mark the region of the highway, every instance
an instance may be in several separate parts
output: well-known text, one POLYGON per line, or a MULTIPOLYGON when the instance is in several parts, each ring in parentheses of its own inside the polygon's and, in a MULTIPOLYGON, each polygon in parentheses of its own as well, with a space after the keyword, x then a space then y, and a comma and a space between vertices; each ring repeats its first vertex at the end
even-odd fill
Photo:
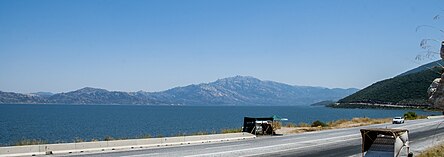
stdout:
POLYGON ((254 139, 238 141, 197 144, 173 146, 168 146, 128 151, 120 151, 99 153, 81 154, 71 154, 71 156, 122 156, 126 157, 173 156, 198 157, 203 156, 294 156, 309 157, 316 156, 360 156, 361 148, 361 140, 360 129, 365 128, 402 128, 410 130, 409 136, 410 140, 410 149, 416 154, 420 151, 439 142, 444 142, 444 123, 444 119, 440 118, 438 119, 427 119, 407 121, 403 124, 380 124, 368 126, 312 132, 298 134, 279 136, 260 136, 254 139))

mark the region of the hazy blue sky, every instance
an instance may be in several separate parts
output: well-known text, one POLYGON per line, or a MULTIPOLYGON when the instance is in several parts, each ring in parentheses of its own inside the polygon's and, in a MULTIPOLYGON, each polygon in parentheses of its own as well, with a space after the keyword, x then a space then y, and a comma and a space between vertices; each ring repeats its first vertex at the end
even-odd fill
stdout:
POLYGON ((432 38, 442 40, 444 35, 433 29, 424 29, 416 33, 415 27, 426 24, 444 28, 444 19, 433 20, 434 15, 444 14, 444 0, 393 1, 381 0, 320 1, 308 0, 286 1, 282 0, 272 1, 251 0, 247 1, 185 0, 172 1, 168 0, 151 1, 123 0, 56 0, 50 1, 0 0, 0 91, 25 92, 48 91, 53 92, 72 91, 86 86, 123 91, 161 91, 172 87, 212 81, 221 78, 239 75, 253 76, 265 80, 271 80, 294 85, 303 85, 346 88, 351 87, 363 88, 377 81, 391 77, 431 60, 416 61, 415 56, 422 53, 418 43, 425 38, 432 38))

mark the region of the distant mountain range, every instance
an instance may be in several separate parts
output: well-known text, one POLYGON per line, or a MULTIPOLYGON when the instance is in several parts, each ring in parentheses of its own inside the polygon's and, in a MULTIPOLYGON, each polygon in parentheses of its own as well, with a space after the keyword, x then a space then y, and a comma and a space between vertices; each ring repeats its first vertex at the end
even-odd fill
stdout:
POLYGON ((407 106, 429 106, 428 97, 428 88, 434 79, 439 78, 443 71, 443 62, 440 60, 433 62, 429 63, 408 71, 392 78, 391 78, 377 82, 357 92, 338 101, 337 105, 329 105, 332 107, 356 108, 360 108, 375 107, 368 105, 375 104, 383 104, 407 106))
POLYGON ((220 79, 214 82, 173 88, 162 92, 146 92, 142 91, 136 92, 130 92, 110 91, 103 89, 92 88, 88 87, 65 93, 59 93, 55 94, 43 92, 28 94, 23 94, 8 92, 0 92, 0 103, 5 104, 133 104, 156 105, 203 105, 207 106, 224 105, 307 105, 326 100, 338 100, 359 90, 354 88, 345 89, 335 88, 331 89, 322 87, 296 86, 270 81, 263 81, 256 78, 243 76, 237 76, 228 78, 220 79))

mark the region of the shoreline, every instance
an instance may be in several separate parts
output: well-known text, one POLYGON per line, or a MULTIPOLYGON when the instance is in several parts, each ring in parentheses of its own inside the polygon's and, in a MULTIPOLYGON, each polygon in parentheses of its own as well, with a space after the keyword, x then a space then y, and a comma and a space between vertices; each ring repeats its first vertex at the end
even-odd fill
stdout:
MULTIPOLYGON (((292 123, 288 123, 283 127, 281 122, 275 131, 276 131, 276 134, 283 134, 283 135, 299 133, 315 131, 328 130, 344 128, 356 127, 368 125, 386 123, 391 122, 391 118, 375 118, 357 117, 349 120, 347 119, 342 119, 331 121, 324 123, 328 126, 320 127, 311 127, 309 124, 302 122, 297 125, 292 123)), ((6 145, 0 145, 0 148, 5 147, 21 146, 38 145, 57 144, 76 143, 91 142, 110 141, 133 140, 147 139, 164 138, 182 137, 189 136, 197 136, 214 135, 236 133, 241 133, 243 129, 239 128, 225 128, 227 129, 222 129, 218 132, 213 131, 213 132, 198 131, 193 133, 185 134, 179 134, 171 136, 152 136, 149 134, 143 135, 139 137, 127 138, 117 138, 108 136, 100 140, 98 138, 94 138, 89 140, 85 139, 77 138, 72 142, 48 142, 44 140, 38 139, 23 139, 18 141, 14 144, 6 145)))
POLYGON ((7 156, 25 156, 48 155, 65 155, 75 153, 98 153, 108 151, 131 150, 138 150, 152 148, 175 146, 216 142, 233 141, 252 139, 256 138, 256 136, 248 133, 230 133, 228 134, 197 135, 191 136, 170 137, 160 138, 138 139, 123 140, 105 141, 86 142, 72 143, 50 144, 29 145, 23 146, 18 146, 0 147, 0 157, 7 156))
POLYGON ((362 109, 418 109, 426 111, 442 111, 439 109, 433 108, 428 105, 417 105, 409 104, 411 105, 401 104, 399 105, 387 103, 332 103, 334 104, 325 105, 325 107, 334 108, 340 108, 347 109, 345 108, 362 109))
MULTIPOLYGON (((287 122, 297 123, 302 122, 310 123, 317 120, 321 120, 325 122, 341 119, 351 119, 354 117, 363 117, 378 118, 398 116, 405 114, 406 110, 364 110, 334 109, 322 107, 275 107, 271 106, 265 107, 219 107, 215 108, 211 107, 170 107, 136 106, 131 107, 123 106, 111 106, 107 107, 101 106, 60 106, 46 105, 42 108, 38 106, 31 105, 27 106, 14 106, 16 105, 4 106, 0 105, 0 114, 5 123, 1 127, 8 129, 17 129, 13 132, 9 132, 4 130, 0 133, 6 137, 1 139, 1 146, 8 146, 15 145, 24 139, 23 143, 65 143, 72 142, 93 141, 109 139, 134 139, 144 137, 168 137, 186 134, 201 134, 220 133, 221 129, 242 128, 242 120, 245 115, 253 115, 260 113, 267 115, 278 114, 291 120, 287 122), (177 118, 172 118, 164 117, 168 114, 177 114, 177 118), (16 124, 18 119, 25 122, 16 124), (214 123, 221 120, 225 123, 214 123), (227 118, 227 114, 232 115, 227 118)), ((437 115, 440 113, 418 111, 412 111, 422 115, 437 115)))
MULTIPOLYGON (((216 134, 204 135, 182 136, 157 138, 137 139, 118 140, 70 143, 52 144, 44 144, 20 146, 0 147, 0 156, 9 156, 40 155, 59 155, 75 153, 95 153, 116 151, 135 150, 164 147, 197 144, 220 142, 227 142, 251 139, 256 138, 256 135, 243 132, 238 133, 216 134)), ((391 118, 380 118, 376 119, 366 118, 354 118, 350 120, 339 120, 328 122, 328 126, 324 127, 319 126, 315 127, 312 126, 308 127, 281 127, 280 130, 290 128, 304 130, 301 132, 295 132, 283 133, 283 135, 295 134, 300 133, 314 131, 332 130, 337 129, 358 127, 375 124, 383 124, 391 121, 391 118)), ((439 118, 443 118, 443 116, 436 116, 432 117, 427 117, 427 119, 439 118)))

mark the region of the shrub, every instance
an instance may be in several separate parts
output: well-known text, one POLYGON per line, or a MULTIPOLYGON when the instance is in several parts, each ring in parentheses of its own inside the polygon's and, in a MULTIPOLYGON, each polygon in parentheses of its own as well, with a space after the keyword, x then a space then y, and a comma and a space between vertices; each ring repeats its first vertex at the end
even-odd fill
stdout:
POLYGON ((104 141, 109 141, 116 140, 114 138, 110 136, 106 136, 104 139, 104 141))
POLYGON ((413 120, 418 118, 417 114, 414 112, 408 112, 404 114, 405 119, 409 120, 413 120))
POLYGON ((322 127, 326 127, 328 125, 326 124, 325 123, 318 120, 316 121, 314 121, 311 125, 311 127, 320 127, 318 126, 322 127))

